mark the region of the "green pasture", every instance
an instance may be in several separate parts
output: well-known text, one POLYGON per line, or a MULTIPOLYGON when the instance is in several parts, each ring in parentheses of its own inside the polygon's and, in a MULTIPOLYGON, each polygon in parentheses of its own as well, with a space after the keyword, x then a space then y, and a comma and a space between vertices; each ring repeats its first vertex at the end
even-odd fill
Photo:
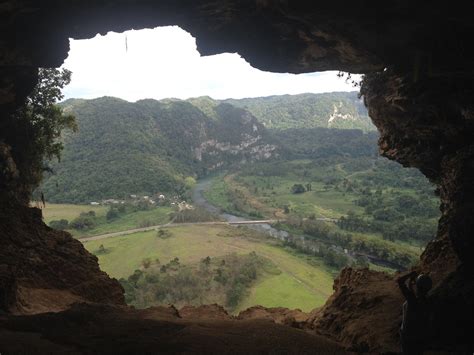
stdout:
POLYGON ((225 226, 178 226, 165 228, 171 232, 171 237, 163 239, 159 237, 155 231, 135 234, 93 241, 84 242, 85 247, 90 251, 97 254, 100 244, 104 246, 106 253, 98 253, 100 267, 112 277, 119 278, 130 276, 134 270, 142 268, 142 259, 149 258, 154 262, 157 258, 162 265, 177 257, 184 264, 196 263, 208 256, 212 258, 234 253, 245 254, 254 251, 258 254, 272 261, 281 272, 278 276, 272 273, 261 279, 252 287, 248 298, 244 299, 237 309, 242 309, 252 305, 295 307, 308 311, 323 304, 332 292, 333 276, 324 266, 316 267, 308 263, 304 258, 289 252, 277 245, 269 244, 265 238, 249 238, 247 233, 243 233, 237 228, 225 226))
POLYGON ((105 217, 99 219, 98 224, 95 228, 84 231, 74 231, 76 230, 69 231, 75 236, 79 238, 81 237, 97 235, 121 231, 143 227, 150 225, 167 224, 170 220, 169 215, 172 211, 172 209, 168 207, 159 207, 149 210, 132 212, 122 215, 118 218, 108 222, 105 217))
POLYGON ((44 221, 48 223, 53 220, 57 220, 64 219, 70 221, 79 216, 83 212, 94 211, 97 216, 105 216, 107 211, 107 207, 103 206, 81 205, 67 204, 56 204, 46 203, 46 206, 42 210, 44 221))

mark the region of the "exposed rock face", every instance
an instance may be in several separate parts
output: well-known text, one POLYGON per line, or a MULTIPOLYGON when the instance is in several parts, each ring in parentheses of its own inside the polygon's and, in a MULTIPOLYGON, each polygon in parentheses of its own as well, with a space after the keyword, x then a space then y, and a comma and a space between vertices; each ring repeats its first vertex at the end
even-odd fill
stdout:
POLYGON ((296 328, 302 328, 306 326, 309 316, 309 314, 302 311, 298 309, 294 310, 288 310, 290 309, 280 307, 268 308, 260 306, 254 306, 239 313, 238 319, 263 319, 271 321, 277 324, 281 324, 296 328))
POLYGON ((322 309, 314 312, 307 322, 307 326, 342 343, 346 347, 353 351, 360 352, 372 351, 378 353, 397 352, 399 348, 398 343, 398 330, 400 325, 402 297, 392 277, 382 273, 371 271, 367 269, 357 270, 345 268, 335 281, 334 286, 335 291, 322 309))
POLYGON ((86 251, 82 244, 65 232, 53 230, 45 225, 41 219, 41 211, 35 208, 20 207, 2 206, 0 210, 0 310, 15 313, 35 313, 47 311, 59 311, 67 308, 74 302, 98 302, 119 305, 124 305, 123 289, 118 281, 111 279, 98 267, 97 258, 86 251))
POLYGON ((189 306, 184 307, 179 310, 179 314, 180 318, 185 319, 201 319, 199 320, 205 319, 210 320, 208 319, 219 320, 228 320, 233 319, 222 306, 215 304, 211 305, 205 305, 197 307, 189 306))
POLYGON ((472 264, 472 253, 474 249, 472 241, 468 236, 474 228, 474 220, 470 216, 474 208, 474 141, 474 105, 471 98, 474 93, 474 85, 471 77, 462 78, 457 76, 452 77, 447 74, 435 78, 429 77, 413 82, 409 77, 387 72, 367 76, 366 88, 362 88, 370 115, 381 132, 379 145, 382 154, 407 166, 417 167, 429 178, 439 186, 442 215, 438 235, 439 239, 448 238, 462 262, 472 264))
POLYGON ((426 272, 431 272, 435 282, 433 293, 433 302, 437 311, 437 334, 433 339, 433 343, 444 337, 450 350, 455 350, 470 351, 468 345, 465 349, 461 344, 468 344, 474 329, 472 317, 474 280, 473 276, 465 278, 463 284, 457 283, 473 270, 473 258, 474 246, 471 236, 474 226, 472 215, 474 210, 474 115, 474 105, 471 98, 474 94, 474 85, 471 77, 461 77, 447 74, 434 77, 425 72, 418 73, 420 77, 414 80, 413 75, 402 75, 388 70, 381 73, 367 75, 361 90, 369 110, 369 114, 381 133, 379 145, 382 154, 407 166, 417 167, 431 180, 437 184, 440 197, 442 214, 436 240, 429 243, 421 257, 420 267, 426 272), (465 310, 471 315, 466 317, 465 310))
MULTIPOLYGON (((393 2, 289 1, 175 1, 127 0, 81 2, 76 0, 61 2, 47 0, 39 2, 10 0, 1 4, 0 13, 0 206, 14 199, 16 186, 14 169, 8 157, 11 146, 4 123, 10 119, 9 113, 21 104, 35 84, 37 68, 59 66, 67 55, 68 38, 89 38, 99 33, 174 24, 179 25, 197 37, 198 48, 202 54, 238 52, 256 68, 274 71, 305 72, 333 69, 370 73, 362 89, 370 116, 381 133, 380 148, 383 155, 409 166, 415 166, 439 185, 442 213, 437 241, 430 243, 422 257, 420 269, 433 271, 436 283, 433 298, 440 312, 437 322, 441 330, 432 345, 442 349, 453 349, 457 346, 472 352, 472 284, 474 209, 474 151, 472 139, 474 131, 473 85, 472 16, 468 3, 425 3, 405 0, 393 2)), ((50 231, 30 212, 14 204, 9 210, 19 212, 24 220, 10 219, 13 213, 4 214, 0 227, 1 234, 0 265, 1 286, 0 304, 8 308, 19 303, 13 291, 22 285, 48 289, 70 290, 71 294, 85 299, 116 303, 122 303, 118 285, 99 272, 96 260, 67 235, 50 231), (87 288, 85 274, 109 286, 97 287, 95 281, 87 288)), ((396 307, 401 301, 389 277, 366 271, 345 271, 336 284, 336 293, 319 313, 314 315, 313 328, 356 349, 381 351, 396 349, 396 331, 399 314, 396 307), (371 330, 362 334, 357 323, 371 330)), ((11 320, 8 327, 36 332, 37 318, 11 320)), ((90 311, 78 309, 71 313, 43 317, 65 322, 72 313, 87 315, 90 311)), ((293 338, 285 344, 303 352, 304 338, 293 338)), ((57 349, 78 350, 79 346, 60 344, 57 349)), ((275 330, 269 340, 281 344, 275 330)), ((163 326, 160 335, 177 328, 163 326)), ((104 316, 100 322, 114 321, 118 318, 104 316)), ((285 327, 285 335, 297 330, 285 327)), ((88 328, 90 335, 99 329, 88 328)), ((72 326, 69 336, 78 330, 72 326)), ((104 344, 96 342, 96 351, 104 344)), ((51 332, 48 339, 58 339, 51 332)), ((87 345, 89 338, 80 338, 87 345)), ((142 340, 143 334, 133 334, 142 340)))

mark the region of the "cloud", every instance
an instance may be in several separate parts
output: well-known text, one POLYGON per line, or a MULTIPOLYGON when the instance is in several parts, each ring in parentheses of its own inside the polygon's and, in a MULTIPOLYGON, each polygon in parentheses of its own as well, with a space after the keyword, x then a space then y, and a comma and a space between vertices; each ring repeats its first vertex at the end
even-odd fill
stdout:
POLYGON ((351 91, 355 90, 352 86, 336 76, 336 72, 331 71, 327 72, 304 74, 273 73, 260 71, 254 68, 235 52, 203 57, 197 51, 195 39, 187 32, 176 26, 168 26, 121 33, 110 32, 104 36, 98 35, 90 40, 70 40, 70 53, 63 66, 73 72, 72 81, 64 90, 65 98, 93 98, 103 96, 114 96, 130 101, 148 98, 158 99, 172 97, 183 99, 206 95, 218 99, 251 97, 311 92, 315 93, 337 91, 351 91))

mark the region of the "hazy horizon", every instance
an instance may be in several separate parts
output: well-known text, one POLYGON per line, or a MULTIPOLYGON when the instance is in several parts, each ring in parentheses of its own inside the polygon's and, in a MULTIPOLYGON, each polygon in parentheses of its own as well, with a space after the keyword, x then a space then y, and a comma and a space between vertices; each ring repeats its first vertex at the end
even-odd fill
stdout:
POLYGON ((278 96, 294 96, 311 94, 312 95, 334 94, 341 93, 358 93, 357 89, 352 91, 340 91, 324 92, 318 93, 306 92, 295 94, 290 94, 272 95, 251 97, 247 97, 237 98, 229 97, 221 99, 212 97, 208 95, 195 96, 182 99, 175 97, 166 97, 158 99, 149 97, 140 98, 136 100, 129 100, 114 96, 109 95, 105 95, 101 96, 88 98, 76 97, 66 97, 59 102, 64 102, 68 100, 94 100, 108 97, 122 100, 131 103, 135 103, 139 101, 148 100, 153 100, 157 101, 166 100, 171 100, 184 101, 206 97, 216 101, 237 100, 241 100, 259 98, 268 98, 278 96))

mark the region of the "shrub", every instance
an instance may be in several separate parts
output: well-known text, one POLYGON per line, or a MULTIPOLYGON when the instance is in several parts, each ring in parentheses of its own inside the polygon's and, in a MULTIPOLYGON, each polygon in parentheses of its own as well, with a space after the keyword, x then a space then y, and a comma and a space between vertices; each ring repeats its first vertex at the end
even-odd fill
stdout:
POLYGON ((64 219, 60 219, 62 220, 54 220, 50 221, 49 226, 54 229, 60 230, 64 230, 68 228, 69 224, 68 220, 64 219))
POLYGON ((306 191, 305 187, 301 184, 294 184, 291 189, 291 191, 293 194, 297 194, 306 192, 306 191))
POLYGON ((95 227, 96 223, 93 217, 89 217, 84 215, 81 215, 75 219, 70 223, 69 227, 78 230, 84 230, 91 229, 95 227))
POLYGON ((148 269, 151 265, 151 260, 150 258, 146 258, 142 260, 142 264, 145 269, 148 269))
POLYGON ((98 255, 104 254, 108 253, 108 249, 104 247, 104 246, 102 243, 96 251, 95 254, 98 255))
POLYGON ((156 236, 162 239, 166 239, 171 237, 174 235, 171 232, 171 231, 163 229, 159 229, 157 232, 156 236))
POLYGON ((119 217, 119 212, 114 208, 110 208, 107 213, 106 216, 107 221, 110 221, 115 219, 119 217))

